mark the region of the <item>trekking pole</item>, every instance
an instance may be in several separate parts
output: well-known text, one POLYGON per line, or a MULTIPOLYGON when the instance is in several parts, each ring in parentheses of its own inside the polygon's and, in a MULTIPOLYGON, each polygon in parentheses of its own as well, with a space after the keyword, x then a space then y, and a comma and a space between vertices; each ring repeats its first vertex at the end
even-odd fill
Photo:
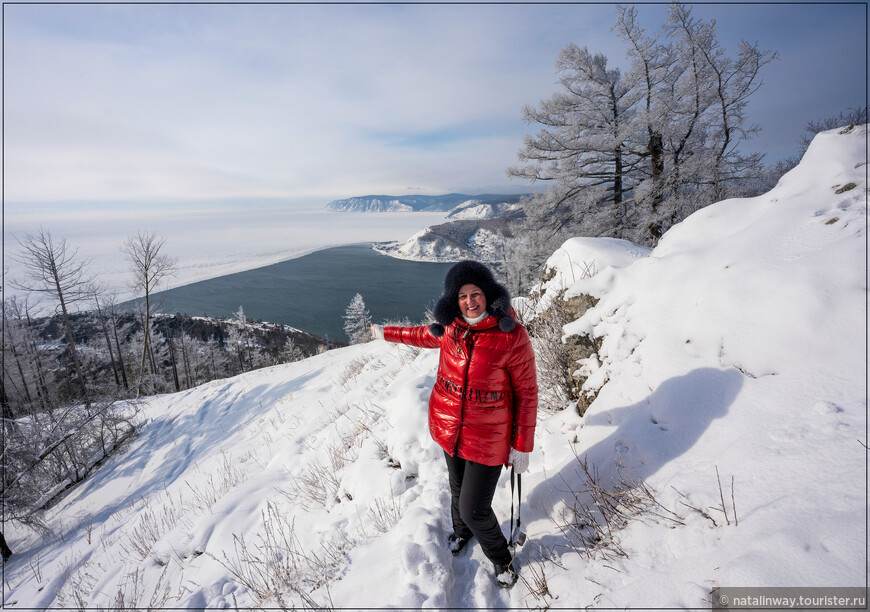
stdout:
POLYGON ((511 533, 509 545, 511 548, 520 547, 526 542, 526 535, 521 529, 521 474, 516 474, 512 465, 511 470, 511 493, 512 497, 511 514, 511 533), (517 501, 517 513, 516 527, 514 527, 514 497, 515 477, 516 479, 517 501))

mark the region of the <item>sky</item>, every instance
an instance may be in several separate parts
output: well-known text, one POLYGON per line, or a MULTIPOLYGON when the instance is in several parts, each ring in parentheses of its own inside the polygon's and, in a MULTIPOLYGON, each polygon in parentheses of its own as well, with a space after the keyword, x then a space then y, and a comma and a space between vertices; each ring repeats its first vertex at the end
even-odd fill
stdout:
MULTIPOLYGON (((537 129, 522 122, 522 106, 535 105, 557 92, 555 59, 568 42, 605 54, 613 65, 627 67, 623 43, 611 29, 616 17, 615 4, 426 4, 304 5, 282 4, 24 4, 3 5, 4 204, 106 202, 132 208, 154 202, 269 199, 310 201, 369 194, 392 195, 523 191, 530 185, 506 177, 506 168, 516 163, 523 135, 537 129)), ((695 4, 695 16, 716 20, 723 45, 733 55, 741 38, 778 52, 780 59, 764 69, 764 85, 749 104, 749 119, 764 129, 753 145, 773 162, 793 154, 805 124, 866 103, 866 6, 862 4, 725 4, 695 4)), ((666 4, 640 6, 642 24, 656 32, 665 19, 666 4)))

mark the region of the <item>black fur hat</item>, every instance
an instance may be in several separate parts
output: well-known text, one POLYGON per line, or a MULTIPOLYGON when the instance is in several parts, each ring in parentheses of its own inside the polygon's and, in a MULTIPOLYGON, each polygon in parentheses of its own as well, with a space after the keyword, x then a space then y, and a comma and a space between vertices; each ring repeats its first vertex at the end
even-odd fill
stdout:
POLYGON ((458 302, 458 296, 460 288, 467 284, 474 284, 483 291, 487 304, 486 309, 489 314, 496 317, 499 321, 499 328, 505 332, 511 332, 517 323, 510 313, 511 306, 509 293, 506 288, 495 280, 490 270, 483 264, 469 260, 464 260, 454 265, 448 272, 444 281, 444 292, 437 302, 433 312, 436 323, 431 324, 429 329, 433 336, 440 337, 444 334, 444 328, 452 323, 461 313, 458 302))

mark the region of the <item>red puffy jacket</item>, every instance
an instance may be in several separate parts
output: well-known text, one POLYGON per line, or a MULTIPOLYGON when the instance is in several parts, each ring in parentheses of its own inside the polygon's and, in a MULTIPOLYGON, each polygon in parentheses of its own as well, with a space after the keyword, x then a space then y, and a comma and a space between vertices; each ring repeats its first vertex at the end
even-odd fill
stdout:
POLYGON ((426 348, 440 348, 440 357, 436 383, 430 396, 428 418, 430 432, 434 440, 452 456, 458 455, 467 460, 491 466, 507 463, 510 447, 526 453, 533 450, 538 394, 534 354, 527 330, 519 323, 509 332, 500 331, 497 318, 491 316, 470 328, 461 317, 448 326, 440 338, 433 336, 427 327, 385 327, 384 340, 426 348))

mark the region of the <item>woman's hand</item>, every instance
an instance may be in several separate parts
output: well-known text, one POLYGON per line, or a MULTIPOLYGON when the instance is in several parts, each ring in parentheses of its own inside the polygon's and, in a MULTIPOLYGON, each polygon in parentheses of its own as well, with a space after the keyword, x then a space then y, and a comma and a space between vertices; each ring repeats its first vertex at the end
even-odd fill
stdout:
POLYGON ((375 324, 371 324, 370 326, 372 338, 376 340, 383 340, 384 338, 383 326, 375 324))
POLYGON ((524 473, 528 469, 530 453, 518 451, 512 448, 509 453, 508 464, 513 466, 515 473, 519 474, 524 473))

